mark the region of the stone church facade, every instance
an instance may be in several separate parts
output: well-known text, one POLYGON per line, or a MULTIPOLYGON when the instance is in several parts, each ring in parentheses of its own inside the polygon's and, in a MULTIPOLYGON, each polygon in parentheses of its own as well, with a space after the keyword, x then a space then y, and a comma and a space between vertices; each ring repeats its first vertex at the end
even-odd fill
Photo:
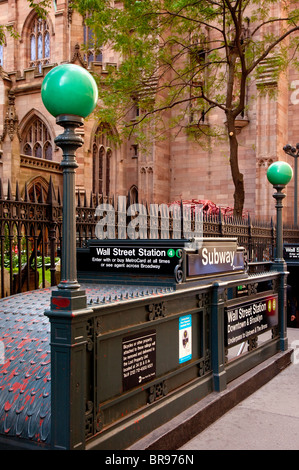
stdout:
MULTIPOLYGON (((0 48, 0 176, 6 190, 9 180, 13 191, 18 181, 20 193, 24 195, 25 185, 29 191, 42 188, 47 193, 50 176, 55 188, 62 189, 61 150, 55 146, 54 139, 62 130, 45 108, 41 99, 41 85, 44 77, 51 68, 58 64, 71 62, 104 75, 109 64, 118 65, 120 59, 109 50, 97 51, 90 49, 87 55, 82 47, 88 36, 88 31, 81 16, 72 10, 67 0, 55 0, 45 20, 39 19, 26 0, 0 0, 0 24, 12 26, 18 34, 17 38, 7 34, 5 43, 0 48)), ((84 128, 80 130, 85 143, 77 152, 76 190, 81 193, 96 192, 113 195, 130 195, 132 200, 158 204, 190 199, 209 200, 219 206, 233 206, 233 186, 229 164, 228 147, 222 144, 216 145, 207 150, 192 142, 182 133, 166 141, 154 144, 151 152, 142 155, 133 139, 117 147, 109 137, 109 133, 116 133, 117 129, 110 129, 104 136, 98 132, 100 128, 107 125, 91 115, 85 121, 84 128)), ((299 73, 291 69, 277 81, 272 80, 266 69, 261 80, 266 87, 266 93, 259 93, 259 83, 253 81, 248 89, 248 106, 245 114, 238 122, 239 152, 240 170, 244 173, 245 187, 245 208, 254 218, 267 219, 275 216, 275 205, 272 195, 273 189, 267 181, 266 172, 270 163, 277 160, 284 160, 294 166, 292 158, 285 155, 282 147, 288 143, 295 145, 299 139, 299 73)), ((293 221, 294 181, 286 189, 284 218, 288 223, 293 221)), ((216 122, 224 124, 224 116, 214 113, 204 125, 211 125, 216 122)))

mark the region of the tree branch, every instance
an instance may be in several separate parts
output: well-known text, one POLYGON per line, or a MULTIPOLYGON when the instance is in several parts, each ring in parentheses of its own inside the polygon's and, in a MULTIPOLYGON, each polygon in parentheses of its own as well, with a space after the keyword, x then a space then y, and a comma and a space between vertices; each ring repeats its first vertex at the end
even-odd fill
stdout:
POLYGON ((299 31, 299 26, 296 26, 290 30, 285 33, 276 40, 271 44, 268 47, 265 51, 259 58, 255 60, 251 66, 246 70, 246 76, 248 76, 257 66, 260 63, 266 58, 273 49, 287 37, 291 34, 297 31, 299 31))

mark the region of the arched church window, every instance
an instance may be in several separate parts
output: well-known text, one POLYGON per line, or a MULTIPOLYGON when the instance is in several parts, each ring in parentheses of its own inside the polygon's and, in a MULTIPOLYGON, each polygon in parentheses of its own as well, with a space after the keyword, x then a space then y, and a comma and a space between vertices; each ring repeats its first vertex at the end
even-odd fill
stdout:
POLYGON ((37 158, 42 158, 42 148, 40 144, 41 143, 36 143, 33 148, 33 156, 37 158))
POLYGON ((84 27, 84 47, 86 51, 86 53, 84 58, 87 62, 89 66, 92 62, 102 62, 102 52, 100 46, 98 45, 96 40, 95 40, 93 32, 91 28, 85 24, 84 27))
POLYGON ((49 25, 47 21, 41 18, 35 17, 32 22, 30 28, 30 67, 37 67, 40 72, 43 65, 48 64, 50 59, 50 40, 49 25))
POLYGON ((50 142, 48 141, 47 140, 44 146, 44 158, 47 160, 52 160, 52 146, 50 142))
POLYGON ((138 203, 138 189, 136 185, 134 185, 130 188, 129 192, 130 196, 130 204, 138 203))
POLYGON ((111 161, 113 153, 109 136, 112 132, 109 126, 105 124, 101 124, 98 128, 95 135, 93 142, 93 193, 102 193, 106 195, 109 195, 111 188, 111 161))
POLYGON ((106 194, 109 194, 110 192, 110 177, 111 167, 110 169, 111 161, 111 156, 112 154, 111 149, 108 149, 106 155, 106 194))
POLYGON ((50 134, 46 125, 36 116, 25 129, 22 136, 23 146, 23 154, 34 157, 39 158, 43 158, 48 160, 52 160, 52 147, 50 134))
POLYGON ((0 44, 0 66, 3 67, 4 59, 3 61, 4 55, 4 48, 2 44, 0 44))
POLYGON ((27 186, 29 199, 31 201, 35 201, 35 196, 38 201, 41 195, 41 192, 43 192, 43 197, 45 201, 47 198, 48 191, 49 187, 48 183, 43 177, 39 176, 38 176, 31 180, 31 181, 27 182, 27 186))

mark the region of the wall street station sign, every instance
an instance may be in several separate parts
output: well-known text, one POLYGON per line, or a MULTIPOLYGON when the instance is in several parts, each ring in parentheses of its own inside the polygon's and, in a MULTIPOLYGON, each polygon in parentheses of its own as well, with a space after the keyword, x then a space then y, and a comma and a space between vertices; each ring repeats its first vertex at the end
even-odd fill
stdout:
POLYGON ((100 241, 89 244, 89 251, 78 252, 78 269, 84 271, 88 270, 103 273, 130 274, 152 276, 174 276, 175 268, 180 261, 182 254, 180 243, 175 244, 171 241, 168 243, 145 243, 141 240, 133 243, 110 240, 110 242, 104 243, 100 241))
POLYGON ((241 303, 225 308, 226 330, 226 346, 230 347, 242 342, 246 341, 251 337, 262 333, 278 324, 278 297, 275 293, 275 295, 265 297, 254 300, 255 301, 241 303))
POLYGON ((293 263, 298 265, 299 261, 299 244, 284 244, 283 249, 283 256, 284 260, 288 263, 293 263))
POLYGON ((91 279, 115 276, 122 278, 136 277, 157 279, 162 278, 172 279, 176 284, 211 275, 237 274, 245 271, 244 258, 244 249, 237 246, 237 238, 201 238, 201 239, 183 240, 168 239, 150 240, 90 240, 85 248, 77 249, 77 264, 79 279, 87 273, 91 279))

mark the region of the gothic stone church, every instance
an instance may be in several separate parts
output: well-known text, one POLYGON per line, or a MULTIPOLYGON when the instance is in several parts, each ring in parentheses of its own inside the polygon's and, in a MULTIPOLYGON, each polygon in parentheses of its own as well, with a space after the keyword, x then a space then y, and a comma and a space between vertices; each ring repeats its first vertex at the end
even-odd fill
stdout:
MULTIPOLYGON (((0 175, 5 189, 10 180, 13 192, 17 181, 21 195, 26 184, 29 192, 42 187, 46 195, 51 176, 55 188, 62 190, 61 150, 55 146, 54 138, 63 131, 44 107, 41 98, 41 84, 47 72, 57 64, 72 63, 104 74, 108 64, 118 65, 120 59, 112 51, 104 48, 100 51, 89 49, 88 55, 83 52, 82 46, 87 40, 89 33, 81 16, 73 10, 67 0, 58 0, 54 2, 45 20, 39 19, 26 0, 0 0, 0 24, 13 26, 19 37, 7 35, 5 44, 0 45, 0 175)), ((162 143, 153 143, 152 151, 142 155, 133 139, 117 147, 108 136, 118 131, 110 128, 105 135, 98 132, 101 127, 107 127, 106 122, 99 122, 91 115, 80 130, 85 143, 77 152, 76 188, 79 193, 90 192, 114 195, 130 195, 132 200, 158 204, 190 199, 209 200, 220 207, 233 206, 233 185, 229 166, 228 147, 221 145, 206 150, 191 141, 183 133, 162 143)), ((244 174, 246 199, 244 208, 254 217, 265 220, 275 215, 275 205, 272 195, 273 189, 267 181, 266 172, 270 163, 277 160, 285 160, 293 166, 292 158, 285 155, 282 147, 288 143, 295 145, 299 139, 299 74, 291 69, 278 81, 269 78, 266 72, 261 80, 276 94, 258 92, 258 83, 252 82, 248 91, 248 105, 246 113, 238 123, 240 171, 244 174)), ((292 223, 294 196, 294 181, 286 189, 284 219, 292 223)), ((213 117, 214 122, 224 125, 224 116, 216 113, 213 117)))

